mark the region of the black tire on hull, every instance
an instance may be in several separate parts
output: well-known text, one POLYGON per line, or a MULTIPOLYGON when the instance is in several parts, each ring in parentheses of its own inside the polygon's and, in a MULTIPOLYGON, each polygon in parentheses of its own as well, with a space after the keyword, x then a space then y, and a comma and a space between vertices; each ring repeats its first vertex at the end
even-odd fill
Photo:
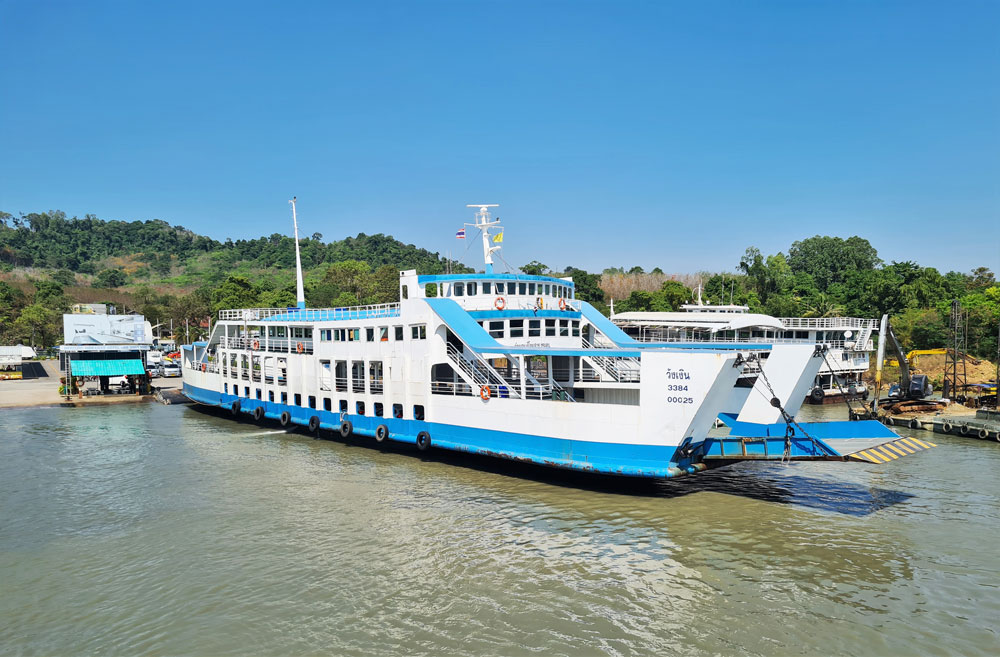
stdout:
POLYGON ((417 434, 416 440, 416 444, 417 448, 421 451, 426 451, 430 448, 432 443, 431 438, 428 432, 424 431, 417 434))
POLYGON ((822 403, 824 399, 825 395, 823 389, 819 387, 814 387, 810 394, 811 399, 816 403, 822 403))
POLYGON ((285 411, 281 413, 279 420, 281 426, 283 427, 287 426, 290 421, 290 416, 289 412, 285 411))
POLYGON ((389 434, 389 430, 387 426, 381 423, 376 429, 375 436, 375 440, 380 443, 384 442, 388 438, 389 434))
POLYGON ((241 405, 239 400, 235 400, 231 405, 230 411, 233 416, 238 415, 241 409, 241 405))
POLYGON ((348 438, 353 432, 353 426, 350 421, 344 420, 340 426, 340 434, 342 438, 348 438))
POLYGON ((309 420, 308 426, 309 432, 315 433, 318 431, 320 424, 320 419, 316 416, 311 416, 309 420))
POLYGON ((264 415, 264 411, 263 407, 259 406, 253 409, 253 417, 255 421, 261 421, 264 415))

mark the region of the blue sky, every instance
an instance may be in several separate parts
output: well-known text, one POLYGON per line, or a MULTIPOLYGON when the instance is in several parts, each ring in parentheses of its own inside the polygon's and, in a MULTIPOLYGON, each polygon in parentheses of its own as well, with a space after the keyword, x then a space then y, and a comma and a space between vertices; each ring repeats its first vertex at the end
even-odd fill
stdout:
MULTIPOLYGON (((732 269, 749 244, 771 254, 815 233, 869 238, 886 261, 909 259, 944 270, 1000 265, 1000 2, 452 2, 258 3, 37 2, 0 0, 0 209, 15 213, 57 209, 109 219, 163 219, 221 239, 291 231, 286 199, 297 194, 303 233, 321 232, 327 239, 379 231, 436 251, 465 251, 454 231, 472 217, 465 203, 498 202, 506 228, 504 259, 517 266, 536 258, 553 267, 659 266, 669 273, 732 269)), ((482 264, 474 244, 464 260, 482 264)))

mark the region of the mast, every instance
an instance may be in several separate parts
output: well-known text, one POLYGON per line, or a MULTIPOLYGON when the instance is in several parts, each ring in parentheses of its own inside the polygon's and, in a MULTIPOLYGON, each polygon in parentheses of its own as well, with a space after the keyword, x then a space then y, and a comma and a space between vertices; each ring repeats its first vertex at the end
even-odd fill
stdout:
POLYGON ((305 309, 303 277, 300 254, 299 238, 297 225, 296 202, 297 197, 293 197, 289 202, 292 208, 294 232, 297 282, 296 280, 296 296, 298 308, 305 309))
POLYGON ((493 274, 493 260, 492 255, 501 249, 500 245, 493 246, 492 243, 489 228, 500 224, 499 220, 491 220, 488 208, 499 207, 499 204, 469 204, 467 207, 480 209, 475 215, 476 219, 476 224, 469 224, 481 230, 482 237, 485 267, 485 273, 489 274, 493 274))

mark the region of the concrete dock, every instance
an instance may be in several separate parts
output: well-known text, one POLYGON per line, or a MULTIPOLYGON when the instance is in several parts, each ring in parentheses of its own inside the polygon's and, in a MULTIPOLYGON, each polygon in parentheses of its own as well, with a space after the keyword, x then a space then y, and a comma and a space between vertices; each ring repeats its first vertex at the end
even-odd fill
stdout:
MULTIPOLYGON (((0 380, 0 409, 5 408, 44 406, 89 406, 144 402, 154 400, 155 395, 107 395, 83 396, 73 395, 67 400, 66 396, 59 394, 61 372, 58 370, 58 360, 37 361, 43 368, 45 375, 37 378, 16 380, 0 380)), ((183 380, 179 378, 158 378, 153 380, 154 387, 167 391, 179 391, 183 380)))

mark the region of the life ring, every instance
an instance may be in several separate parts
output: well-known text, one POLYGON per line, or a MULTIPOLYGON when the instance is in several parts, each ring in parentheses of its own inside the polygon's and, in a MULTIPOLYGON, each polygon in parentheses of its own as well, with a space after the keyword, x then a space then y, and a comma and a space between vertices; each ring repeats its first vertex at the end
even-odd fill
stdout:
POLYGON ((320 419, 316 416, 311 416, 308 423, 308 427, 309 431, 315 433, 319 429, 320 423, 320 419))
POLYGON ((340 426, 340 434, 342 438, 347 438, 351 435, 353 431, 353 427, 351 422, 345 419, 340 426))
POLYGON ((254 339, 252 345, 253 350, 258 350, 260 347, 260 343, 259 339, 254 339))
POLYGON ((431 445, 431 438, 428 432, 423 431, 417 434, 416 441, 416 445, 420 451, 425 451, 429 449, 431 445))
POLYGON ((387 426, 381 423, 376 429, 375 433, 375 437, 376 441, 380 443, 385 441, 389 435, 389 430, 387 426))
POLYGON ((241 407, 240 401, 237 399, 232 403, 230 408, 231 414, 235 416, 240 413, 241 407))
POLYGON ((989 434, 988 430, 984 428, 980 428, 977 434, 977 438, 984 440, 988 438, 989 434))
POLYGON ((262 406, 257 406, 253 411, 253 416, 254 420, 259 422, 263 418, 264 410, 262 406))
POLYGON ((504 310, 506 306, 506 302, 504 297, 498 296, 495 300, 494 305, 496 310, 500 311, 504 310))
POLYGON ((567 308, 567 304, 564 298, 560 298, 559 302, 559 306, 560 310, 565 311, 567 308))
POLYGON ((207 368, 206 364, 202 363, 204 364, 201 364, 201 370, 202 372, 206 372, 207 368))
POLYGON ((304 353, 304 346, 302 342, 297 342, 296 347, 296 352, 300 354, 304 353))
POLYGON ((489 401, 491 395, 491 391, 489 386, 483 385, 480 389, 480 396, 483 401, 489 401))
POLYGON ((287 411, 283 411, 280 416, 279 421, 281 426, 284 427, 288 425, 290 421, 290 413, 287 411))
POLYGON ((947 421, 943 423, 943 429, 944 433, 951 433, 953 426, 952 424, 947 421))
POLYGON ((966 424, 963 423, 959 428, 959 432, 962 436, 966 436, 969 435, 970 431, 970 427, 966 424))
POLYGON ((912 418, 909 422, 909 428, 914 429, 919 429, 920 427, 920 423, 918 419, 916 418, 912 418))
POLYGON ((817 386, 813 388, 810 394, 811 399, 816 403, 822 403, 824 399, 825 395, 823 389, 817 386))
POLYGON ((543 297, 537 297, 535 307, 538 309, 544 309, 544 301, 543 297))

